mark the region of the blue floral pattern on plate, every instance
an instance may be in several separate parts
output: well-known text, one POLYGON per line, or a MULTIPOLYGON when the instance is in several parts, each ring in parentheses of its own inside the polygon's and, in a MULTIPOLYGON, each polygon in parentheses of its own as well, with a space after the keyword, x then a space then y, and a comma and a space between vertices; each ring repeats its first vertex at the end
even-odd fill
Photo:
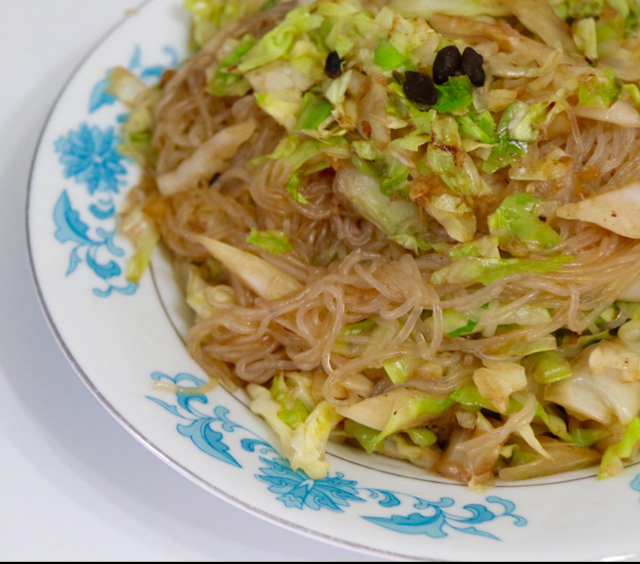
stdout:
POLYGON ((117 285, 109 282, 122 274, 122 269, 111 257, 124 257, 125 251, 114 243, 115 230, 108 231, 100 227, 96 228, 94 237, 89 234, 89 225, 80 219, 80 214, 72 206, 67 191, 64 189, 56 204, 54 210, 54 222, 56 226, 55 237, 61 243, 73 242, 75 245, 71 252, 66 275, 72 274, 83 260, 82 254, 88 267, 108 285, 105 289, 97 288, 93 289, 94 294, 99 297, 107 297, 113 290, 126 295, 132 295, 137 287, 128 281, 125 285, 117 285))
POLYGON ((90 195, 96 192, 109 192, 118 193, 118 187, 124 184, 123 178, 128 172, 123 165, 124 157, 117 152, 119 141, 112 126, 103 130, 96 126, 90 128, 86 123, 82 123, 78 130, 69 132, 67 136, 62 136, 55 142, 55 149, 60 155, 59 161, 64 167, 64 175, 67 179, 72 178, 79 184, 85 184, 90 195))
POLYGON ((278 452, 268 443, 261 439, 243 439, 240 444, 245 451, 253 452, 258 448, 262 455, 258 458, 265 466, 260 468, 260 474, 254 475, 257 479, 269 485, 268 490, 278 495, 277 499, 287 507, 294 507, 300 509, 307 507, 313 510, 319 510, 323 508, 336 512, 343 512, 343 508, 349 507, 351 502, 365 502, 358 494, 355 481, 344 480, 344 475, 340 473, 317 480, 310 479, 303 471, 296 471, 292 469, 288 461, 280 456, 278 452), (264 455, 272 455, 271 460, 264 455))
POLYGON ((267 489, 288 508, 300 510, 308 509, 318 511, 325 509, 337 513, 343 513, 357 504, 377 503, 379 507, 417 510, 407 514, 393 514, 386 517, 360 515, 361 518, 373 524, 398 533, 443 538, 453 531, 499 540, 495 535, 478 527, 502 517, 512 518, 514 526, 521 527, 527 525, 526 519, 514 513, 516 507, 514 503, 496 496, 488 496, 485 501, 491 505, 469 504, 462 508, 467 514, 449 511, 456 503, 454 499, 445 497, 437 501, 431 501, 406 493, 359 486, 357 481, 347 479, 339 472, 318 480, 311 479, 304 471, 292 469, 288 461, 268 442, 249 429, 232 421, 229 417, 230 411, 224 406, 215 406, 212 416, 197 409, 209 403, 206 395, 189 391, 188 387, 201 386, 206 382, 190 374, 180 373, 174 377, 155 371, 150 377, 157 382, 165 382, 175 386, 175 404, 152 396, 146 397, 186 423, 177 424, 176 430, 182 435, 189 438, 200 450, 220 461, 240 469, 245 469, 239 460, 239 452, 258 453, 259 468, 254 477, 267 485, 267 489), (241 449, 237 453, 224 441, 236 432, 246 436, 238 441, 241 449))
MULTIPOLYGON (((124 275, 125 250, 115 243, 117 222, 115 196, 126 183, 127 168, 123 165, 129 160, 118 152, 119 136, 114 127, 101 127, 83 122, 75 129, 59 137, 54 144, 65 178, 85 187, 92 200, 81 213, 74 203, 71 190, 64 189, 57 200, 53 212, 53 220, 56 228, 55 237, 62 244, 73 243, 66 272, 67 276, 73 274, 82 262, 100 279, 100 286, 92 288, 95 296, 108 297, 114 292, 130 296, 136 292, 137 286, 126 279, 124 275)), ((141 60, 141 49, 137 45, 128 66, 129 70, 148 83, 159 79, 166 68, 178 66, 180 60, 174 48, 165 45, 163 52, 168 59, 168 65, 143 66, 141 60)), ((89 97, 89 112, 93 113, 101 108, 115 103, 116 97, 106 92, 110 68, 105 77, 94 86, 89 97)), ((126 114, 122 114, 116 119, 121 122, 126 119, 126 114)))

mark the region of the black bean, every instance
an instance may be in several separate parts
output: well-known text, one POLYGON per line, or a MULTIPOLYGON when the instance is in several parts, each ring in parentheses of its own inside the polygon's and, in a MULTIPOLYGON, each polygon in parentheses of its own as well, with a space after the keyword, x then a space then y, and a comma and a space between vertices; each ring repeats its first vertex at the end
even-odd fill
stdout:
POLYGON ((436 85, 441 85, 447 82, 449 78, 455 75, 459 72, 461 65, 461 55, 457 46, 452 45, 441 49, 437 54, 433 66, 433 79, 436 85))
POLYGON ((333 50, 327 57, 325 65, 325 73, 328 77, 333 79, 337 78, 342 75, 342 69, 341 67, 342 61, 337 52, 333 50))
POLYGON ((477 87, 480 87, 484 85, 486 78, 486 74, 483 67, 484 58, 471 47, 466 47, 463 53, 461 64, 462 72, 468 76, 472 84, 477 87))
POLYGON ((438 92, 435 87, 431 78, 427 75, 413 71, 407 71, 405 74, 405 79, 403 87, 404 92, 408 99, 419 104, 432 105, 436 104, 438 99, 438 92))

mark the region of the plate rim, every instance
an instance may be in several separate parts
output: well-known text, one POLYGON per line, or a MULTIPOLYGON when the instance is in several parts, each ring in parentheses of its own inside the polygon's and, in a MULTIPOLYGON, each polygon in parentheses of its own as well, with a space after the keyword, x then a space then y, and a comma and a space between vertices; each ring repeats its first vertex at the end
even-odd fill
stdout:
MULTIPOLYGON (((306 527, 262 509, 238 498, 210 482, 184 466, 165 452, 140 431, 109 402, 74 356, 59 330, 46 302, 34 259, 33 243, 31 234, 32 228, 30 217, 34 178, 34 174, 43 145, 43 141, 52 119, 65 95, 81 71, 95 52, 119 30, 132 16, 126 12, 122 17, 101 35, 83 55, 70 72, 51 103, 38 135, 29 169, 25 207, 25 223, 28 263, 40 307, 59 347, 73 369, 93 395, 109 414, 137 440, 161 460, 189 480, 220 499, 254 516, 290 531, 342 548, 373 556, 390 558, 405 561, 456 561, 447 559, 424 557, 417 557, 377 548, 372 548, 360 543, 350 541, 306 527)), ((622 558, 626 560, 640 557, 640 547, 636 552, 623 555, 602 556, 594 561, 610 561, 622 558)), ((137 12, 159 0, 141 0, 132 10, 137 12)), ((538 484, 544 486, 549 484, 538 484)))

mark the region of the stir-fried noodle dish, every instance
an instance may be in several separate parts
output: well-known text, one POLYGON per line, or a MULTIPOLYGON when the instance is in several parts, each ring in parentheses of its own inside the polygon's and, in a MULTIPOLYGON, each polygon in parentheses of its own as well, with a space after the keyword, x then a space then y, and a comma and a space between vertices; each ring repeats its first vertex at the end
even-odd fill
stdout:
POLYGON ((292 467, 317 480, 327 475, 326 447, 331 440, 404 461, 479 489, 496 481, 528 479, 600 465, 599 478, 618 475, 640 445, 640 104, 640 3, 635 0, 397 0, 393 1, 327 0, 282 3, 271 0, 185 0, 192 16, 189 57, 179 68, 165 71, 159 85, 149 88, 124 68, 112 71, 109 90, 132 109, 119 148, 143 167, 142 179, 124 202, 120 228, 135 246, 127 276, 137 283, 159 240, 172 252, 176 275, 195 314, 187 347, 212 380, 205 390, 221 383, 228 389, 246 388, 252 409, 273 428, 292 467))

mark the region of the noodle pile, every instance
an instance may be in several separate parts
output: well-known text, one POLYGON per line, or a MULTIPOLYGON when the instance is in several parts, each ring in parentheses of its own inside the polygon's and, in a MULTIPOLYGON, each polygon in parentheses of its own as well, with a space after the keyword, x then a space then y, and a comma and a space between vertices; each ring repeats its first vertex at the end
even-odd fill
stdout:
MULTIPOLYGON (((318 131, 340 128, 341 143, 325 143, 324 152, 300 166, 285 151, 287 138, 322 139, 296 128, 262 103, 254 84, 238 95, 211 94, 212 76, 230 50, 249 34, 258 41, 280 25, 297 5, 286 3, 217 22, 194 55, 177 70, 166 72, 159 87, 141 90, 134 102, 123 145, 146 169, 142 180, 129 197, 123 213, 123 231, 131 235, 139 253, 151 253, 135 236, 144 231, 153 244, 158 236, 170 250, 197 318, 188 336, 188 350, 213 379, 232 389, 249 386, 253 410, 263 415, 285 442, 283 452, 313 479, 326 474, 323 443, 329 438, 409 461, 446 476, 474 484, 491 482, 494 477, 521 479, 580 468, 614 458, 612 475, 633 453, 635 423, 640 407, 640 362, 635 302, 640 300, 640 241, 604 227, 602 221, 562 218, 558 209, 637 182, 640 172, 640 117, 621 82, 632 86, 640 77, 628 76, 602 55, 600 65, 563 49, 531 29, 524 10, 502 17, 503 4, 495 2, 497 13, 478 19, 420 12, 421 3, 403 21, 427 26, 436 39, 431 55, 419 54, 418 70, 429 75, 438 46, 471 47, 484 56, 487 80, 473 91, 472 117, 485 110, 498 122, 510 103, 539 104, 548 112, 536 122, 537 133, 509 163, 488 174, 484 168, 493 145, 463 137, 464 154, 487 193, 464 194, 469 212, 443 218, 433 208, 433 197, 452 192, 444 175, 419 166, 436 134, 416 151, 394 153, 394 158, 411 171, 401 190, 385 197, 414 203, 426 228, 407 240, 385 231, 340 184, 366 184, 372 169, 357 166, 364 159, 357 143, 365 140, 383 152, 411 129, 388 125, 407 116, 380 121, 380 104, 368 94, 402 79, 396 69, 369 75, 347 54, 342 56, 342 73, 354 68, 360 78, 348 87, 355 110, 334 108, 318 131), (558 234, 553 245, 535 247, 520 234, 497 247, 491 221, 507 197, 524 194, 535 198, 535 218, 558 234), (296 290, 273 300, 260 296, 246 279, 260 272, 238 273, 198 238, 206 237, 256 257, 298 283, 296 290), (618 93, 607 107, 581 106, 577 86, 584 76, 599 76, 611 67, 618 93), (542 263, 554 257, 565 260, 551 269, 509 269, 482 278, 451 270, 456 264, 493 265, 504 258, 542 263), (607 396, 608 408, 595 414, 575 405, 592 394, 607 396), (304 437, 320 449, 315 461, 303 463, 297 441, 304 437), (556 380, 543 371, 550 354, 569 371, 556 380), (143 136, 130 125, 142 110, 148 115, 143 136), (462 226, 471 215, 475 226, 457 237, 450 225, 462 226), (476 241, 493 242, 490 255, 472 248, 476 241), (632 406, 616 404, 617 393, 631 400, 632 406), (310 440, 311 420, 323 428, 310 440), (598 371, 594 354, 609 360, 598 371), (273 252, 276 238, 284 246, 273 252), (350 111, 357 115, 348 127, 350 111)), ((555 16, 576 50, 575 26, 555 16)), ((460 114, 439 112, 435 118, 455 123, 460 114)), ((358 7, 376 17, 383 9, 371 4, 358 7)), ((625 38, 616 45, 635 49, 634 38, 625 38)), ((532 2, 514 2, 523 9, 532 2)))

